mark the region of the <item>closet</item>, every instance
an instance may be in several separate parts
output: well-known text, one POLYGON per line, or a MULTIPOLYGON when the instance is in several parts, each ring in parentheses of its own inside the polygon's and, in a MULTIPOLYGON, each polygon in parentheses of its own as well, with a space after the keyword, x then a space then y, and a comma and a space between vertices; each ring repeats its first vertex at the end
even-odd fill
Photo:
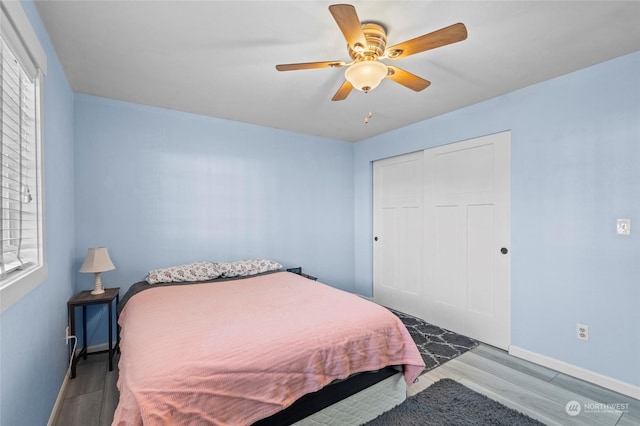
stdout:
POLYGON ((510 340, 510 157, 511 132, 503 132, 373 162, 373 220, 374 300, 381 304, 422 318, 429 322, 507 350, 510 340))

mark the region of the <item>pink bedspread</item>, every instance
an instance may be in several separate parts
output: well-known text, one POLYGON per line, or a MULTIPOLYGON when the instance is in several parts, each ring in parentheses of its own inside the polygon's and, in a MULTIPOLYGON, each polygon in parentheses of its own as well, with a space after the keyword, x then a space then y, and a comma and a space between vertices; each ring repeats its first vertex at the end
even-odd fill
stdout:
POLYGON ((333 381, 358 372, 376 370, 389 365, 404 365, 405 380, 410 384, 422 372, 424 365, 419 352, 402 322, 388 310, 359 297, 287 272, 282 272, 240 280, 154 288, 140 293, 130 299, 121 314, 121 353, 118 386, 120 397, 113 425, 247 425, 284 409, 305 394, 316 391, 333 381))

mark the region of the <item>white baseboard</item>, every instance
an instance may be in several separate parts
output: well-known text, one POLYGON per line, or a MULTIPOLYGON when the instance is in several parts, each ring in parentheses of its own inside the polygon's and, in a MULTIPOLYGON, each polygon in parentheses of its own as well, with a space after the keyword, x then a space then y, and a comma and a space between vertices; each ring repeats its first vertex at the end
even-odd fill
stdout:
MULTIPOLYGON (((87 353, 90 354, 96 352, 108 351, 109 347, 108 346, 108 342, 107 342, 96 345, 88 346, 87 349, 87 353)), ((112 348, 115 348, 116 345, 116 341, 112 341, 112 348)))
POLYGON ((640 399, 640 387, 597 373, 576 366, 544 355, 539 354, 514 346, 509 346, 509 354, 514 356, 566 374, 578 378, 636 399, 640 399))
POLYGON ((62 384, 48 421, 46 426, 51 426, 55 424, 60 411, 62 405, 66 395, 67 388, 69 384, 71 367, 69 366, 67 370, 62 384))

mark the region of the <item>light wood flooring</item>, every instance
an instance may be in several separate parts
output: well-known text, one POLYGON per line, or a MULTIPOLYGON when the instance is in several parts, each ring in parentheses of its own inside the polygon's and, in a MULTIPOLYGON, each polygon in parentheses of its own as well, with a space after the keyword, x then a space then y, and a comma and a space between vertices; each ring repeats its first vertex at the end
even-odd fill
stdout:
POLYGON ((116 354, 113 359, 113 371, 108 371, 108 353, 102 353, 89 355, 86 360, 80 360, 77 365, 76 378, 70 380, 66 390, 66 394, 54 426, 106 426, 111 425, 120 394, 117 389, 118 370, 117 365, 120 356, 116 354))
MULTIPOLYGON (((421 391, 439 379, 450 378, 509 407, 513 408, 546 424, 567 426, 574 425, 635 426, 640 425, 640 401, 631 398, 514 357, 501 350, 482 344, 476 348, 423 375, 409 390, 410 395, 421 391), (584 407, 592 407, 575 416, 568 416, 565 407, 571 401, 577 401, 584 407), (623 411, 614 411, 603 408, 603 404, 628 404, 623 411)), ((77 377, 70 381, 65 399, 55 425, 64 426, 93 426, 110 425, 118 399, 117 382, 117 362, 113 372, 108 372, 107 354, 91 355, 78 364, 77 377)))

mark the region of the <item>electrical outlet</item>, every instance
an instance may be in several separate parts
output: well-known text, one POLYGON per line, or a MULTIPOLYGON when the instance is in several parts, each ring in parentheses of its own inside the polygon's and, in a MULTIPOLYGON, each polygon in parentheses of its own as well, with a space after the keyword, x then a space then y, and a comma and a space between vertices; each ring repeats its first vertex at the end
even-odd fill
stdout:
POLYGON ((65 341, 68 345, 68 343, 70 339, 70 330, 69 326, 66 327, 65 336, 65 341))
POLYGON ((588 326, 579 324, 577 324, 577 338, 581 340, 588 341, 589 339, 589 331, 588 326))

